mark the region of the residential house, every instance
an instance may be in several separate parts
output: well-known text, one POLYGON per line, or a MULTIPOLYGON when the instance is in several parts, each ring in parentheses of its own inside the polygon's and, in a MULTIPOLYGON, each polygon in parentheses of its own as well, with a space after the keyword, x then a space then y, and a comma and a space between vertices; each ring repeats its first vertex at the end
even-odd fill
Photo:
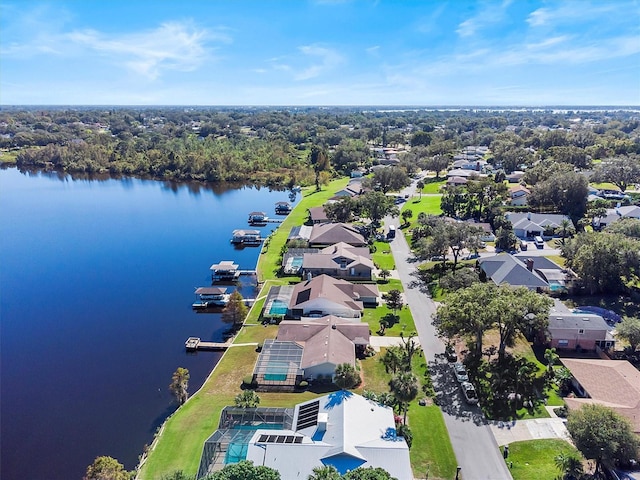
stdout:
POLYGON ((487 176, 474 170, 458 169, 452 169, 447 172, 447 178, 454 177, 461 177, 469 179, 482 177, 487 176))
POLYGON ((341 475, 360 467, 382 468, 399 480, 413 480, 408 446, 405 440, 397 435, 393 410, 349 391, 342 390, 296 405, 291 428, 278 430, 257 430, 249 441, 246 459, 257 465, 265 465, 278 471, 283 479, 306 479, 312 474, 314 468, 329 465, 334 466, 341 475))
POLYGON ((593 228, 599 230, 622 218, 631 218, 640 219, 640 206, 632 205, 627 206, 618 206, 614 208, 607 209, 605 216, 594 218, 592 222, 593 228))
POLYGON ((346 243, 352 246, 361 247, 367 246, 367 243, 363 236, 352 225, 343 223, 324 223, 320 224, 314 224, 309 241, 309 246, 313 248, 321 248, 333 245, 341 242, 346 243))
POLYGON ((463 186, 467 184, 468 182, 468 178, 464 177, 457 176, 447 177, 446 186, 451 187, 463 186))
POLYGON ((305 319, 298 321, 282 321, 279 325, 277 341, 292 341, 303 346, 303 354, 301 364, 304 378, 309 381, 325 378, 331 379, 335 373, 335 369, 339 364, 348 363, 356 368, 356 356, 363 354, 366 347, 369 343, 369 327, 367 323, 360 322, 333 316, 326 316, 318 319, 305 319))
POLYGON ((354 197, 360 195, 365 192, 365 190, 362 184, 361 178, 352 178, 346 187, 336 192, 332 199, 338 199, 346 197, 354 197))
POLYGON ((467 220, 465 221, 475 227, 481 228, 483 232, 480 237, 480 241, 485 242, 490 242, 495 241, 496 238, 493 232, 490 224, 485 222, 476 222, 472 220, 467 220))
POLYGON ((313 228, 312 226, 304 225, 296 226, 292 227, 288 236, 287 242, 294 240, 299 240, 308 242, 311 236, 313 228))
POLYGON ((553 309, 549 315, 549 320, 548 331, 550 339, 550 346, 559 350, 581 350, 593 351, 597 348, 604 350, 610 348, 614 345, 615 341, 611 334, 607 324, 603 318, 597 314, 575 311, 570 311, 564 312, 553 309))
POLYGON ((370 252, 368 247, 355 247, 343 242, 341 242, 315 252, 310 252, 304 253, 301 268, 302 275, 306 277, 309 273, 313 276, 317 276, 321 274, 326 274, 336 278, 364 280, 371 280, 374 267, 370 252))
POLYGON ((510 183, 519 183, 522 179, 524 176, 525 172, 521 171, 514 171, 506 175, 506 180, 510 183))
POLYGON ((478 172, 482 172, 486 168, 488 164, 485 160, 481 160, 474 156, 456 155, 453 162, 452 167, 455 169, 461 169, 474 171, 478 172))
POLYGON ((324 207, 320 206, 321 207, 312 207, 308 209, 309 213, 309 218, 312 224, 327 223, 329 220, 326 214, 324 207))
POLYGON ((517 237, 522 239, 531 238, 537 236, 549 238, 553 236, 556 229, 561 225, 563 220, 571 221, 567 216, 559 214, 536 213, 528 212, 506 212, 505 217, 512 223, 514 232, 517 237))
POLYGON ((319 276, 294 285, 289 302, 287 318, 299 319, 303 317, 321 317, 327 315, 333 315, 345 318, 361 318, 365 305, 377 305, 380 294, 376 284, 353 284, 345 280, 337 279, 326 275, 319 276))
POLYGON ((511 255, 507 253, 501 253, 494 256, 480 258, 477 263, 481 273, 491 280, 497 285, 507 284, 516 287, 524 286, 531 290, 539 291, 544 290, 556 290, 561 287, 551 287, 554 285, 564 286, 557 277, 556 272, 560 273, 563 283, 567 273, 562 268, 544 257, 534 257, 530 258, 511 255), (541 268, 535 268, 536 261, 541 268), (555 268, 550 266, 555 264, 555 268))
POLYGON ((640 372, 629 362, 625 360, 579 359, 561 359, 564 366, 569 369, 575 380, 574 385, 583 398, 574 398, 566 397, 565 401, 569 409, 577 409, 586 404, 598 404, 606 406, 612 409, 629 420, 635 433, 640 435, 640 372))
POLYGON ((518 184, 513 186, 509 188, 510 201, 510 205, 517 206, 524 206, 528 204, 527 197, 531 192, 527 188, 523 186, 518 184))

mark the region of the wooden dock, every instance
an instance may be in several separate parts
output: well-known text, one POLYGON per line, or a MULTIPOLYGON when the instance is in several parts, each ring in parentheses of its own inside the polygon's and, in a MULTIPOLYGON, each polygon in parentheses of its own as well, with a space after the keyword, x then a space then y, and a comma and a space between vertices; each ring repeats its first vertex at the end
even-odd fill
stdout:
POLYGON ((185 343, 185 347, 187 351, 195 351, 199 350, 208 351, 217 351, 226 350, 230 346, 231 342, 220 343, 214 342, 207 342, 203 341, 198 337, 189 337, 185 343))

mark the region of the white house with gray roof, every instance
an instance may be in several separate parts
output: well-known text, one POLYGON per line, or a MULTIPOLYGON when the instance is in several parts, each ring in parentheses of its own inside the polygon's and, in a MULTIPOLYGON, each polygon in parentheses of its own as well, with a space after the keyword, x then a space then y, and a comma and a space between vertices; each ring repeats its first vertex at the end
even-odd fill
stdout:
POLYGON ((597 217, 593 219, 592 224, 595 229, 601 229, 614 222, 624 218, 631 218, 640 219, 640 206, 632 205, 627 206, 623 206, 612 208, 606 210, 606 215, 602 217, 597 217))
POLYGON ((534 213, 530 212, 507 212, 504 217, 512 223, 514 233, 517 237, 522 239, 527 238, 532 238, 536 236, 553 236, 555 230, 561 226, 563 220, 571 221, 569 217, 561 214, 534 213))
POLYGON ((409 449, 405 440, 396 433, 393 410, 349 391, 342 390, 295 406, 292 428, 285 430, 257 430, 249 442, 246 458, 258 465, 265 465, 278 471, 283 479, 305 479, 313 473, 313 468, 332 464, 341 475, 360 467, 381 467, 399 480, 413 480, 413 475, 410 463, 409 449))
POLYGON ((507 253, 502 253, 494 256, 479 258, 478 265, 480 270, 497 285, 506 284, 516 287, 523 286, 531 290, 540 290, 544 289, 557 290, 565 287, 567 282, 571 277, 570 273, 547 258, 541 257, 514 256, 507 253))

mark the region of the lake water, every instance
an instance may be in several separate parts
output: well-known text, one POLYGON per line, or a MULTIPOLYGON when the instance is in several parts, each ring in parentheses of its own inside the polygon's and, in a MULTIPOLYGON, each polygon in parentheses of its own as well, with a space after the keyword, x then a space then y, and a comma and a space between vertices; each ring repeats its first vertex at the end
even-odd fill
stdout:
MULTIPOLYGON (((168 389, 173 371, 180 366, 190 369, 190 392, 197 390, 219 358, 219 353, 186 354, 183 343, 188 336, 200 336, 203 340, 222 341, 227 327, 217 314, 198 314, 191 310, 194 287, 210 285, 210 265, 221 260, 233 260, 245 269, 254 269, 260 248, 234 249, 229 242, 233 228, 245 228, 248 211, 263 210, 273 217, 275 201, 288 200, 288 193, 249 188, 212 190, 193 185, 176 185, 136 179, 78 180, 55 174, 23 174, 14 169, 0 170, 0 257, 1 385, 1 471, 3 479, 80 479, 96 455, 110 455, 120 460, 128 470, 135 467, 139 455, 165 417, 176 408, 168 389)), ((245 283, 241 291, 246 298, 255 296, 254 287, 245 283)), ((266 236, 276 225, 259 228, 266 236)))

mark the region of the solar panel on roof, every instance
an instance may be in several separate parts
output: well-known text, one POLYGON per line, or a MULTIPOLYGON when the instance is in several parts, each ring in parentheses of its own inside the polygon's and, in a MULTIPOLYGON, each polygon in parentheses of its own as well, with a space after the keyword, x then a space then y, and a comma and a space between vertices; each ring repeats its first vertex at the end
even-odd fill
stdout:
POLYGON ((298 410, 298 416, 296 430, 300 430, 317 424, 317 417, 319 410, 319 401, 317 401, 301 406, 298 410))
POLYGON ((299 444, 301 444, 303 439, 301 436, 296 436, 294 439, 294 443, 299 444))
POLYGON ((291 436, 287 436, 285 440, 285 443, 293 443, 295 438, 297 437, 291 436))
POLYGON ((260 436, 258 440, 258 442, 263 443, 267 441, 268 435, 263 435, 265 434, 261 435, 260 436))
POLYGON ((276 440, 276 443, 285 443, 286 436, 278 436, 276 440))

